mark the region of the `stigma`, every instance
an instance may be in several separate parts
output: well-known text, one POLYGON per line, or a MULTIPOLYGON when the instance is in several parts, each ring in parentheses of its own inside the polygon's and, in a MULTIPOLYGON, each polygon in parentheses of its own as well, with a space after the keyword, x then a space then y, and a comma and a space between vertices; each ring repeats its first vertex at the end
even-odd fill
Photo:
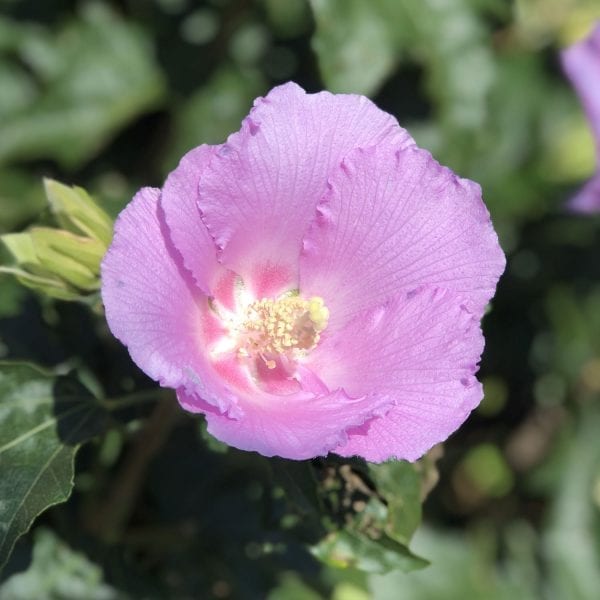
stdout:
POLYGON ((320 297, 303 298, 297 295, 288 294, 274 300, 264 298, 253 302, 246 307, 242 320, 236 325, 236 345, 239 356, 262 359, 269 370, 276 368, 276 358, 283 357, 294 361, 304 356, 317 345, 321 333, 328 325, 329 311, 320 297))

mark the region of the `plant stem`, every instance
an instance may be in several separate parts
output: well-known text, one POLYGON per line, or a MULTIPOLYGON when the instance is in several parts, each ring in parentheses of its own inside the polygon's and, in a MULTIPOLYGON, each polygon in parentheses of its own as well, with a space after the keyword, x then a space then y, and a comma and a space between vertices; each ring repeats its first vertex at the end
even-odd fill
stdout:
MULTIPOLYGON (((106 501, 99 506, 92 507, 87 519, 87 528, 107 542, 114 542, 120 539, 133 511, 143 485, 147 468, 168 438, 181 412, 172 394, 161 398, 143 427, 134 440, 108 493, 106 501)), ((143 396, 136 396, 137 401, 143 401, 143 396)), ((133 395, 124 399, 129 398, 133 400, 133 395)))

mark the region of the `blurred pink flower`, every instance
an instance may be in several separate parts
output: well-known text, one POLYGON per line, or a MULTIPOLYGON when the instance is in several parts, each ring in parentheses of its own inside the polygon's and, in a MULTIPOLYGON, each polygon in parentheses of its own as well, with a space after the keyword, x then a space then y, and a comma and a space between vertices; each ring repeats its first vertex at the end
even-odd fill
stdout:
POLYGON ((600 211, 600 22, 598 22, 590 35, 585 39, 567 48, 561 55, 563 67, 579 96, 591 126, 593 134, 595 139, 598 165, 596 174, 576 195, 569 203, 570 208, 576 211, 585 212, 593 212, 600 211))
POLYGON ((114 240, 102 264, 103 298, 110 330, 127 346, 135 363, 163 386, 174 388, 183 408, 206 415, 209 432, 231 446, 300 460, 332 452, 345 456, 358 455, 376 462, 392 457, 415 460, 455 430, 481 400, 482 389, 474 374, 484 345, 479 322, 506 263, 477 184, 457 177, 418 147, 396 120, 359 95, 308 94, 291 82, 258 99, 241 129, 220 146, 201 146, 187 153, 161 189, 142 188, 116 221, 114 240))

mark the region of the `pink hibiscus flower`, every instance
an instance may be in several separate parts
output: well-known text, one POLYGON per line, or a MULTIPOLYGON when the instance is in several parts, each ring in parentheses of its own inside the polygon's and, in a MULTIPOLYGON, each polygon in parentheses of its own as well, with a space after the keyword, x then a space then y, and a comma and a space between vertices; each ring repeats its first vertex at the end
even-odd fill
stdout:
POLYGON ((589 37, 571 46, 562 52, 561 56, 563 67, 579 96, 590 123, 596 143, 598 166, 596 174, 575 196, 568 205, 575 211, 589 213, 600 211, 600 22, 598 22, 589 37))
POLYGON ((102 264, 102 294, 111 331, 127 346, 135 363, 163 386, 174 388, 183 408, 205 414, 209 432, 231 446, 300 460, 332 452, 343 456, 358 455, 375 462, 394 457, 415 460, 454 431, 481 400, 482 390, 475 374, 484 343, 479 322, 506 263, 477 184, 457 177, 418 147, 396 120, 359 95, 308 94, 291 82, 258 99, 241 129, 220 146, 201 146, 187 153, 161 189, 142 188, 116 221, 114 239, 102 264))

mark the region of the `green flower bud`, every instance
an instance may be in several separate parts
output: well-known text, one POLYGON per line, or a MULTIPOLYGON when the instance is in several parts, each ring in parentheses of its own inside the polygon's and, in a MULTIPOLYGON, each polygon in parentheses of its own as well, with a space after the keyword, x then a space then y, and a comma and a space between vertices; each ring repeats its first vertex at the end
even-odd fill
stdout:
POLYGON ((76 235, 64 230, 56 230, 48 228, 32 228, 29 232, 33 246, 40 264, 70 284, 83 290, 92 291, 99 288, 99 271, 100 263, 105 249, 100 241, 76 235))
POLYGON ((27 233, 15 233, 0 236, 2 242, 12 256, 15 264, 14 266, 0 266, 0 273, 13 274, 21 284, 29 288, 56 299, 69 300, 75 300, 80 298, 80 292, 62 280, 49 269, 43 266, 39 260, 31 236, 27 233))
POLYGON ((44 183, 52 212, 63 229, 44 227, 34 227, 25 232, 1 235, 0 239, 13 258, 13 265, 0 266, 0 272, 12 274, 24 285, 51 297, 66 300, 81 300, 94 295, 100 287, 100 263, 112 237, 112 220, 92 199, 83 189, 64 185, 47 178, 44 183))
POLYGON ((69 231, 95 239, 103 243, 106 249, 110 243, 113 233, 113 224, 111 219, 94 201, 84 189, 76 186, 70 187, 50 179, 44 179, 46 194, 52 211, 60 226, 69 231))

